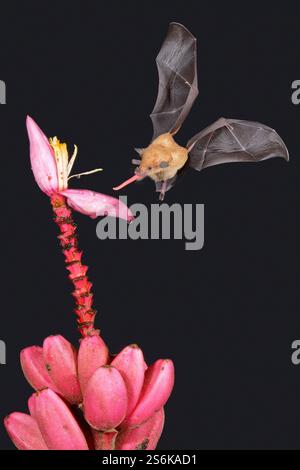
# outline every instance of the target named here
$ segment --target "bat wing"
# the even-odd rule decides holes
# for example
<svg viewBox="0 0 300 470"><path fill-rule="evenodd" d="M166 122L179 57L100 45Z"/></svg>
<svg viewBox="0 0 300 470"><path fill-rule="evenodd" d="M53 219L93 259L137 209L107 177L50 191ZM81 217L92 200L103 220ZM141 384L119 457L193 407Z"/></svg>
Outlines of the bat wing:
<svg viewBox="0 0 300 470"><path fill-rule="evenodd" d="M281 157L288 161L289 159L289 154L286 146L276 131L265 125L255 122L221 118L217 121L196 135L189 141L187 146L189 151L189 165L199 171L208 167L220 164L234 162L256 162L275 157Z"/></svg>
<svg viewBox="0 0 300 470"><path fill-rule="evenodd" d="M196 40L192 34L183 26L177 23L171 23L165 40L158 55L156 60L159 78L159 87L157 99L153 110L150 116L152 120L154 132L153 139L164 133L170 132L174 134L178 131L189 112L198 93L197 76L196 51Z"/></svg>

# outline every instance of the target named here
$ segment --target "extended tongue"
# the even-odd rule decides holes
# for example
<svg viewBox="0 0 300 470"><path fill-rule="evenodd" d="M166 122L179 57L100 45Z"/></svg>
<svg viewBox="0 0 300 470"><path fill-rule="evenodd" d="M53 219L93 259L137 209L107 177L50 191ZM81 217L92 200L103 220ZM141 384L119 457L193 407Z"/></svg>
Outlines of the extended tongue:
<svg viewBox="0 0 300 470"><path fill-rule="evenodd" d="M117 191L120 190L125 187L139 179L141 179L142 178L138 175L136 174L118 186L117 187L113 187L113 190Z"/></svg>

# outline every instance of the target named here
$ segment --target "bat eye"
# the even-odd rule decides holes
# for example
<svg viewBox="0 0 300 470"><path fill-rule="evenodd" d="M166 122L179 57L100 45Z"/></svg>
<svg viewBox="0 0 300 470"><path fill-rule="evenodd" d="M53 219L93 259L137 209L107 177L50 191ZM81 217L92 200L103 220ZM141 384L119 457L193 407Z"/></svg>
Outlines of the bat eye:
<svg viewBox="0 0 300 470"><path fill-rule="evenodd" d="M149 165L148 170L152 170L152 167L150 166Z"/></svg>
<svg viewBox="0 0 300 470"><path fill-rule="evenodd" d="M159 168L167 168L169 165L170 164L166 161L162 161L159 166L161 167Z"/></svg>

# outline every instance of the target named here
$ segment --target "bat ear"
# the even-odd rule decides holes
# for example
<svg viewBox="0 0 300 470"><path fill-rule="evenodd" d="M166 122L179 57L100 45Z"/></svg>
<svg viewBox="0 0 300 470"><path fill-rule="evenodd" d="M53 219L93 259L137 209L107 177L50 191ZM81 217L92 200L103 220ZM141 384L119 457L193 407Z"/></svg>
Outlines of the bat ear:
<svg viewBox="0 0 300 470"><path fill-rule="evenodd" d="M143 153L145 149L143 148L135 148L134 150L141 156Z"/></svg>
<svg viewBox="0 0 300 470"><path fill-rule="evenodd" d="M161 168L167 168L169 165L170 164L166 161L162 161L159 166Z"/></svg>

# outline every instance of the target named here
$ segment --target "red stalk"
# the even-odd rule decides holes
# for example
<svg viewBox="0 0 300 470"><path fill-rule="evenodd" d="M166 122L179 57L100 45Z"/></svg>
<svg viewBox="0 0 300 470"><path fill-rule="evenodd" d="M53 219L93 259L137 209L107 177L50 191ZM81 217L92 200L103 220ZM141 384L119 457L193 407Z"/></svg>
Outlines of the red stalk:
<svg viewBox="0 0 300 470"><path fill-rule="evenodd" d="M95 330L94 323L96 312L92 307L93 303L93 295L91 291L92 284L88 279L87 274L88 267L82 264L81 259L82 255L82 251L78 251L78 240L76 230L76 225L72 216L72 210L68 205L65 197L59 194L55 194L51 196L51 204L55 215L54 220L58 226L60 231L59 239L65 259L66 267L69 272L69 278L73 284L74 288L73 294L76 304L75 312L77 316L78 328L82 337L99 335L99 330Z"/></svg>

